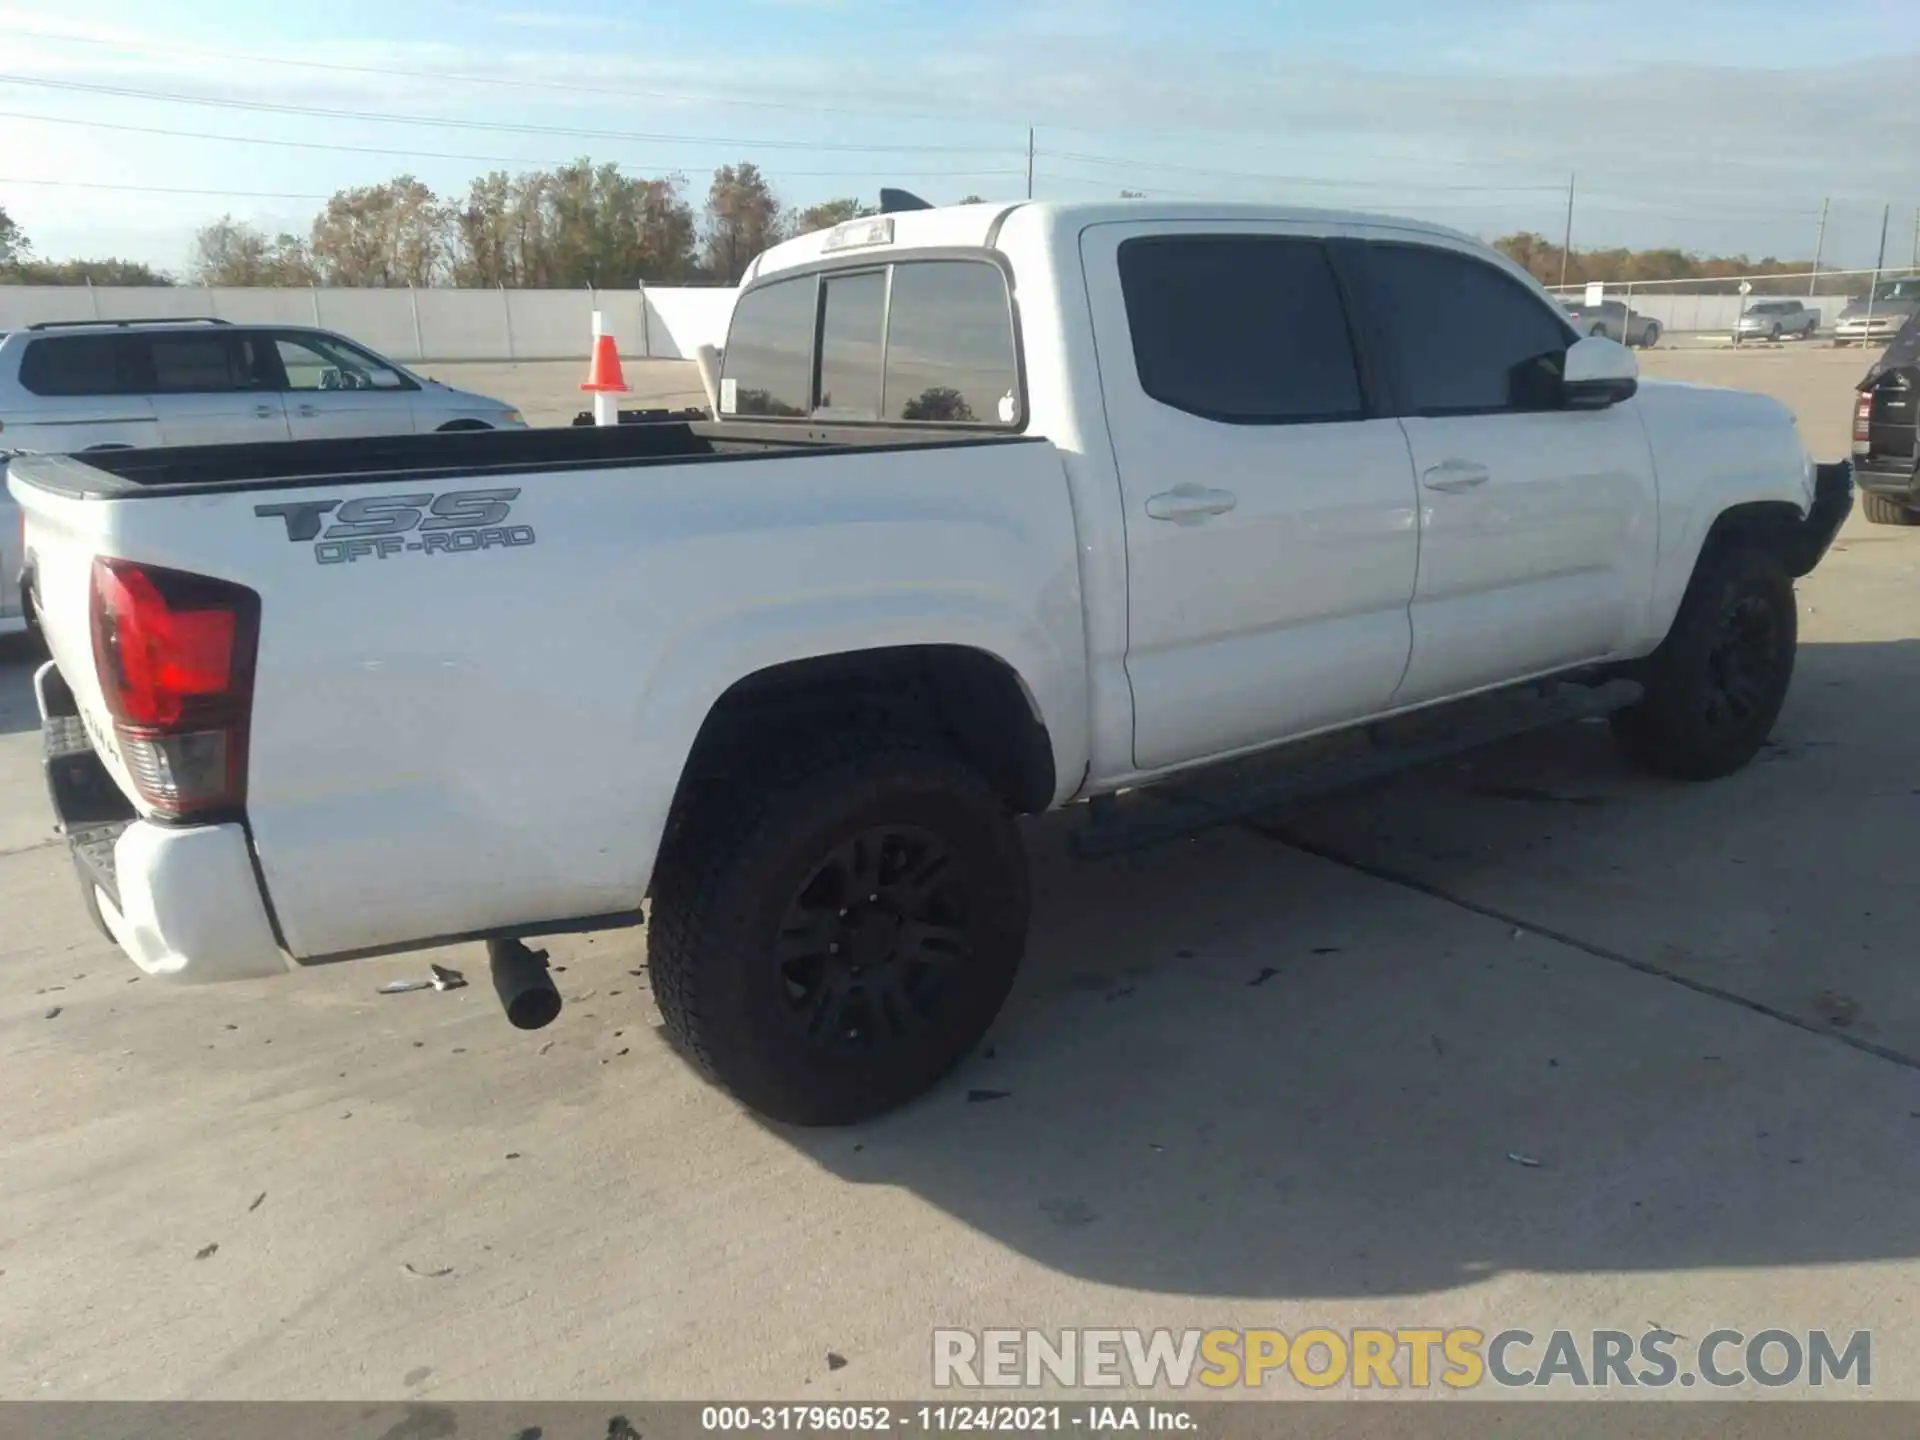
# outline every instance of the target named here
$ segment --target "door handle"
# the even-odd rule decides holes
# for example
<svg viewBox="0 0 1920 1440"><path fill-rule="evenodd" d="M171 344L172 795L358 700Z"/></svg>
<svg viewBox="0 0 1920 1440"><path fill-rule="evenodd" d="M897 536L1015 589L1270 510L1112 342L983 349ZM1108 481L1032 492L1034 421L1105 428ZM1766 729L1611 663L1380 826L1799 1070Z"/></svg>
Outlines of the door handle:
<svg viewBox="0 0 1920 1440"><path fill-rule="evenodd" d="M1230 492L1183 483L1166 492L1150 497L1145 506L1148 517L1180 523L1196 523L1208 517L1231 511L1237 503L1237 497Z"/></svg>
<svg viewBox="0 0 1920 1440"><path fill-rule="evenodd" d="M307 418L311 418L317 416L319 412L316 407L310 404L302 404L297 408L297 413L300 417Z"/></svg>
<svg viewBox="0 0 1920 1440"><path fill-rule="evenodd" d="M264 405L257 405L254 412L257 417L263 419L270 419L275 418L276 412L274 407Z"/></svg>
<svg viewBox="0 0 1920 1440"><path fill-rule="evenodd" d="M1452 459L1427 469L1422 476L1423 484L1430 489L1451 493L1456 493L1482 484L1490 479L1490 471L1486 466L1470 461Z"/></svg>

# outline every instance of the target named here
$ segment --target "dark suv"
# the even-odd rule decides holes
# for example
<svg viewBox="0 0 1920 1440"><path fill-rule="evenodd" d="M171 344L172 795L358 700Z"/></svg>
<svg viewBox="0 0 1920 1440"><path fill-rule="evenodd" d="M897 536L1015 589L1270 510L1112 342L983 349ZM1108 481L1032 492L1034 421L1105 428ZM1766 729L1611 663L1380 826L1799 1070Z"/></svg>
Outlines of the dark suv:
<svg viewBox="0 0 1920 1440"><path fill-rule="evenodd" d="M1859 383L1855 406L1852 452L1865 515L1875 524L1920 525L1920 445L1917 441L1916 419L1920 417L1920 311L1910 315L1892 343Z"/></svg>

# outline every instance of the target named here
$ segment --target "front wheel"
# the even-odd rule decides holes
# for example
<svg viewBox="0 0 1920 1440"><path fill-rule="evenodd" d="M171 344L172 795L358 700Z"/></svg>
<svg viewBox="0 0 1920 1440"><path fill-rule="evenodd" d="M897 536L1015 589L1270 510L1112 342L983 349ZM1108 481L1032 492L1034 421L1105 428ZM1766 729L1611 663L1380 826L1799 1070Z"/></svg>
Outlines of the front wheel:
<svg viewBox="0 0 1920 1440"><path fill-rule="evenodd" d="M1725 777L1748 765L1768 738L1790 687L1797 646L1797 606L1791 579L1771 554L1754 547L1727 545L1703 556L1666 640L1646 662L1640 677L1646 689L1642 701L1612 716L1613 733L1625 756L1645 769L1674 779L1703 780Z"/></svg>
<svg viewBox="0 0 1920 1440"><path fill-rule="evenodd" d="M1022 956L1029 908L1026 861L1008 803L936 740L862 731L799 737L769 736L720 783L684 801L655 873L650 959L653 989L669 1032L698 1067L768 1119L804 1125L843 1125L875 1116L922 1094L957 1064L985 1033L1007 996Z"/></svg>

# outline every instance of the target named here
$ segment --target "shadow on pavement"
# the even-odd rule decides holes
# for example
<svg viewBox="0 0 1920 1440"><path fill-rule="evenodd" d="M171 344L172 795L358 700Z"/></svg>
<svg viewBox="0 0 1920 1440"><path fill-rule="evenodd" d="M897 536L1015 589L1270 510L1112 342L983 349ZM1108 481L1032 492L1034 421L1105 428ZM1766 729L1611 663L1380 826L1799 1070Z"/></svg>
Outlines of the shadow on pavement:
<svg viewBox="0 0 1920 1440"><path fill-rule="evenodd" d="M19 635L0 636L0 735L38 730L39 718L32 687L32 676L46 656L37 644Z"/></svg>
<svg viewBox="0 0 1920 1440"><path fill-rule="evenodd" d="M853 1131L778 1133L843 1179L901 1187L1030 1258L1082 1279L1147 1290L1280 1298L1431 1292L1506 1271L1613 1272L1820 1265L1920 1255L1920 1080L1909 951L1918 902L1882 881L1906 861L1915 810L1901 735L1920 679L1920 645L1808 645L1774 748L1748 772L1712 786L1671 786L1632 775L1615 757L1603 726L1574 726L1416 774L1368 795L1098 863L1066 858L1062 816L1032 826L1037 916L1023 982L994 1033L956 1079L911 1109ZM1472 910L1301 851L1287 835L1468 897ZM1717 997L1620 962L1685 973L1703 968ZM1542 936L1535 924L1612 947L1615 959ZM1892 1060L1844 1043L1867 1034ZM1804 1024L1755 1012L1749 994Z"/></svg>

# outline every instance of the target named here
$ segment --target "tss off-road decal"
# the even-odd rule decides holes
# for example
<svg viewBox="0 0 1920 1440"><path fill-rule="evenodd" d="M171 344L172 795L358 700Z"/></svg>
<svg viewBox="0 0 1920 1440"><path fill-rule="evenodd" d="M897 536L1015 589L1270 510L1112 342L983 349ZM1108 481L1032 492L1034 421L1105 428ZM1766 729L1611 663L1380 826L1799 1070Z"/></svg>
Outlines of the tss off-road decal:
<svg viewBox="0 0 1920 1440"><path fill-rule="evenodd" d="M532 526L506 523L519 488L492 489L285 502L254 506L256 517L283 519L289 542L312 543L317 564L347 563L370 557L384 559L408 553L447 554L532 545L537 541Z"/></svg>

